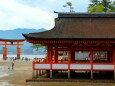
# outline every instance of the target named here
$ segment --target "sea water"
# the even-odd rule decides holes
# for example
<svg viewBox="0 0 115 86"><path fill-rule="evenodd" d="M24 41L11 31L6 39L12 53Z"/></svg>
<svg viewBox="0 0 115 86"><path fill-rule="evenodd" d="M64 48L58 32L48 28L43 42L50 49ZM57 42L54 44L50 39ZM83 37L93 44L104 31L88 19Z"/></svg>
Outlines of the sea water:
<svg viewBox="0 0 115 86"><path fill-rule="evenodd" d="M45 58L47 56L45 55L20 55L20 58L24 58L22 57L27 58L33 59L36 58ZM8 58L17 57L17 55L15 54L8 54L7 56ZM3 58L3 55L1 53L0 55L0 60L4 59Z"/></svg>

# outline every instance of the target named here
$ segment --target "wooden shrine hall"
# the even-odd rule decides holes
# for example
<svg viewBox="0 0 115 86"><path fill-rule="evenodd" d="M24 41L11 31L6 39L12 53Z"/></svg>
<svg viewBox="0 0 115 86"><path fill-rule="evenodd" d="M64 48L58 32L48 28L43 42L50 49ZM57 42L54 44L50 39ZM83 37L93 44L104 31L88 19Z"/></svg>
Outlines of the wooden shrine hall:
<svg viewBox="0 0 115 86"><path fill-rule="evenodd" d="M24 40L26 39L0 39L0 46L3 46L3 60L6 60L7 58L7 46L17 46L17 59L20 59L20 46L22 46L24 45L19 43L26 41Z"/></svg>
<svg viewBox="0 0 115 86"><path fill-rule="evenodd" d="M71 78L73 72L74 73L76 71L90 71L90 75L91 79L92 79L95 72L99 72L101 71L105 72L112 71L112 73L115 80L115 13L68 13L56 12L58 13L58 17L55 20L55 24L54 28L48 31L32 33L27 34L23 34L27 41L34 44L42 44L42 45L47 47L47 53L46 60L42 62L33 62L33 70L47 70L48 73L50 78L52 78L55 73L58 73L59 70L63 71L67 71L68 75L66 76L69 78ZM53 73L55 72L53 71L57 71L57 72Z"/></svg>

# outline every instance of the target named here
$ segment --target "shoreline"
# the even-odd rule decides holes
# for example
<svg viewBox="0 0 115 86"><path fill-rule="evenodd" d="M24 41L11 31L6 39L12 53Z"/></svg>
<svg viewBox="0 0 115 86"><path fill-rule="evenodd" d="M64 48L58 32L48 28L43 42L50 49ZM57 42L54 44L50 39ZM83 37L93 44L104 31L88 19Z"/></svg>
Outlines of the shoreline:
<svg viewBox="0 0 115 86"><path fill-rule="evenodd" d="M0 86L115 86L115 83L106 83L100 82L101 83L86 82L81 83L83 82L44 82L46 83L42 82L26 82L27 79L32 79L32 64L31 62L27 63L29 62L18 61L14 61L15 66L14 69L15 70L9 71L11 70L0 71L1 72L7 73L10 75L2 77L0 79ZM11 65L11 62L3 61L1 63L0 61L0 66L4 66Z"/></svg>
<svg viewBox="0 0 115 86"><path fill-rule="evenodd" d="M37 55L27 54L20 54L21 59L23 57L27 57L33 59L36 57L37 58L45 58L46 55L45 54L41 55ZM17 55L15 54L7 54L7 57L17 57ZM0 59L2 59L3 55L1 53L0 55Z"/></svg>

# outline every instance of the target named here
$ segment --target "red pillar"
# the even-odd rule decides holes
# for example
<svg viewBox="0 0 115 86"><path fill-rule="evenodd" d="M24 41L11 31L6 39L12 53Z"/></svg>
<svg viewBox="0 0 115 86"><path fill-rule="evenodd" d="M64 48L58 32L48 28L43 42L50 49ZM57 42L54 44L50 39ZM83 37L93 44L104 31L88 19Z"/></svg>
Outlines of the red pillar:
<svg viewBox="0 0 115 86"><path fill-rule="evenodd" d="M21 48L17 47L17 59L20 59L20 49Z"/></svg>
<svg viewBox="0 0 115 86"><path fill-rule="evenodd" d="M48 59L49 53L49 47L47 45L47 51L46 62L49 62L49 57Z"/></svg>
<svg viewBox="0 0 115 86"><path fill-rule="evenodd" d="M52 48L53 47L49 46L47 48L47 62L53 61L52 60Z"/></svg>
<svg viewBox="0 0 115 86"><path fill-rule="evenodd" d="M72 51L70 49L68 52L68 62L71 62Z"/></svg>
<svg viewBox="0 0 115 86"><path fill-rule="evenodd" d="M75 60L75 51L72 50L71 53L71 62L74 62Z"/></svg>
<svg viewBox="0 0 115 86"><path fill-rule="evenodd" d="M70 69L71 58L72 54L71 49L69 49L68 54L68 79L70 79L71 78Z"/></svg>
<svg viewBox="0 0 115 86"><path fill-rule="evenodd" d="M113 49L112 54L112 61L114 65L115 62L115 51Z"/></svg>
<svg viewBox="0 0 115 86"><path fill-rule="evenodd" d="M49 72L48 77L50 75L50 78L52 78L52 59L53 51L53 47L51 46L47 46L47 62L50 63L50 73ZM48 69L48 71L49 71L49 70Z"/></svg>
<svg viewBox="0 0 115 86"><path fill-rule="evenodd" d="M91 70L91 79L93 79L93 51L90 51L90 58Z"/></svg>
<svg viewBox="0 0 115 86"><path fill-rule="evenodd" d="M112 59L114 66L114 80L115 78L115 50L113 50L112 55Z"/></svg>
<svg viewBox="0 0 115 86"><path fill-rule="evenodd" d="M58 63L58 54L57 47L55 47L54 52L54 63Z"/></svg>
<svg viewBox="0 0 115 86"><path fill-rule="evenodd" d="M68 54L69 52L69 56L68 61L70 62L74 62L75 60L75 51L71 50L69 50Z"/></svg>
<svg viewBox="0 0 115 86"><path fill-rule="evenodd" d="M3 60L6 60L7 58L7 48L5 47L3 47Z"/></svg>
<svg viewBox="0 0 115 86"><path fill-rule="evenodd" d="M90 64L93 65L93 51L90 51ZM92 67L92 69L93 69L93 68Z"/></svg>
<svg viewBox="0 0 115 86"><path fill-rule="evenodd" d="M68 52L69 55L68 60L68 79L74 76L75 74L75 70L71 70L70 67L71 63L75 61L75 51L71 50L73 49L71 47Z"/></svg>
<svg viewBox="0 0 115 86"><path fill-rule="evenodd" d="M109 63L111 60L111 51L107 51L107 59Z"/></svg>

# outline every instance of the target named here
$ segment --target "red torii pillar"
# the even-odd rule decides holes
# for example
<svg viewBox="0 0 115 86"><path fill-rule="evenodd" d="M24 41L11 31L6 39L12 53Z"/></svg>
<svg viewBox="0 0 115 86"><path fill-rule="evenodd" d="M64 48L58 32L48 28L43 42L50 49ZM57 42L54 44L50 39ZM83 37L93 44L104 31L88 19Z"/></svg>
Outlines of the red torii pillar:
<svg viewBox="0 0 115 86"><path fill-rule="evenodd" d="M17 59L20 59L20 49L21 48L17 47Z"/></svg>
<svg viewBox="0 0 115 86"><path fill-rule="evenodd" d="M3 55L3 60L6 60L7 56L7 53L6 42L4 42L3 53L2 51Z"/></svg>
<svg viewBox="0 0 115 86"><path fill-rule="evenodd" d="M20 59L20 53L19 42L17 42L17 59Z"/></svg>
<svg viewBox="0 0 115 86"><path fill-rule="evenodd" d="M5 60L7 56L7 48L5 47L3 47L3 60Z"/></svg>

